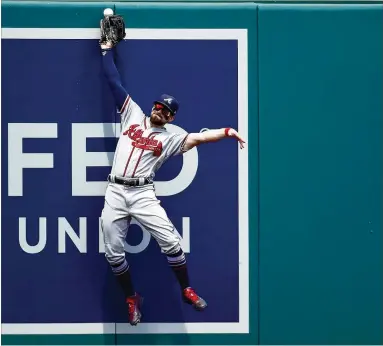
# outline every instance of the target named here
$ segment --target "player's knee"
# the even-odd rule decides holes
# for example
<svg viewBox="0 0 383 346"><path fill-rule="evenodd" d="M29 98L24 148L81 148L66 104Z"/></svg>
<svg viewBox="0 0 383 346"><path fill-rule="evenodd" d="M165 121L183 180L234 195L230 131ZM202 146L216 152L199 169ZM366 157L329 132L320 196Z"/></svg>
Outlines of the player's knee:
<svg viewBox="0 0 383 346"><path fill-rule="evenodd" d="M119 264L125 261L125 253L124 249L119 247L113 246L113 244L108 243L106 244L105 245L105 257L108 262L111 266L114 266Z"/></svg>
<svg viewBox="0 0 383 346"><path fill-rule="evenodd" d="M117 266L122 263L126 261L125 256L123 255L113 255L105 254L105 257L109 264L113 267Z"/></svg>
<svg viewBox="0 0 383 346"><path fill-rule="evenodd" d="M178 240L172 240L163 246L162 247L162 252L168 255L174 254L179 252L181 249L181 248L180 244Z"/></svg>
<svg viewBox="0 0 383 346"><path fill-rule="evenodd" d="M109 244L109 246L115 247L119 240L118 237L118 232L114 226L113 228L113 223L109 217L103 213L102 212L101 221L101 228L103 236L103 240L105 245Z"/></svg>

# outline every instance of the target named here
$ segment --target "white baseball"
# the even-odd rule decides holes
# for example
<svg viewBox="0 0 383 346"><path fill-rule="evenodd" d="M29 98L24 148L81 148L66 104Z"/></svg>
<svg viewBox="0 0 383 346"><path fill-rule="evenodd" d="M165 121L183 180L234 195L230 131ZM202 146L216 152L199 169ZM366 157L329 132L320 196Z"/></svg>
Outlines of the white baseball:
<svg viewBox="0 0 383 346"><path fill-rule="evenodd" d="M103 13L105 17L106 16L110 16L113 15L114 12L113 11L111 8L106 8Z"/></svg>

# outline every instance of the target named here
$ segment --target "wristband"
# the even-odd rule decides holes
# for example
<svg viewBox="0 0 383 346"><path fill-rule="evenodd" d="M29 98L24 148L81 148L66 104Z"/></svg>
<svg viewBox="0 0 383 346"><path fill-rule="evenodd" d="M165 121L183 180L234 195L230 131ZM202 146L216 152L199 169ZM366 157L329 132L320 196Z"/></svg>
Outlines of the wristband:
<svg viewBox="0 0 383 346"><path fill-rule="evenodd" d="M229 136L229 134L228 134L231 128L225 128L225 136Z"/></svg>

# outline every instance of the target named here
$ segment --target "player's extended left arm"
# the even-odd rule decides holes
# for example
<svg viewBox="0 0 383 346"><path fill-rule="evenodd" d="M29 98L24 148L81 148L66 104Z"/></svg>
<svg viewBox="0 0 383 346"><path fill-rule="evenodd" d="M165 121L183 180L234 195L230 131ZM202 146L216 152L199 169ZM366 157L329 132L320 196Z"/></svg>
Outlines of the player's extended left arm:
<svg viewBox="0 0 383 346"><path fill-rule="evenodd" d="M216 142L224 138L231 137L236 139L239 142L241 150L242 148L243 150L245 141L238 133L235 129L231 128L223 128L217 129L208 130L204 132L200 133L190 133L187 137L183 146L185 151L189 150L194 147L204 143Z"/></svg>
<svg viewBox="0 0 383 346"><path fill-rule="evenodd" d="M122 85L119 73L115 65L114 60L114 53L113 48L109 48L109 46L105 45L101 45L102 55L102 63L103 69L109 85L114 97L117 107L120 112L128 95L128 93Z"/></svg>

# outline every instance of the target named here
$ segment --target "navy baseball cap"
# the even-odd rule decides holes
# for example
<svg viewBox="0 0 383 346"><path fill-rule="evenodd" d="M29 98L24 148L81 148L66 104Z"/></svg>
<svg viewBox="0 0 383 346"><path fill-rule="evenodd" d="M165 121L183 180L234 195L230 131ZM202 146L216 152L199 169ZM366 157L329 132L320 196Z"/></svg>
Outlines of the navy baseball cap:
<svg viewBox="0 0 383 346"><path fill-rule="evenodd" d="M170 112L174 115L176 114L179 108L179 103L173 96L165 94L162 94L159 99L155 100L154 103L158 103L161 104L171 111Z"/></svg>

